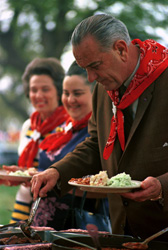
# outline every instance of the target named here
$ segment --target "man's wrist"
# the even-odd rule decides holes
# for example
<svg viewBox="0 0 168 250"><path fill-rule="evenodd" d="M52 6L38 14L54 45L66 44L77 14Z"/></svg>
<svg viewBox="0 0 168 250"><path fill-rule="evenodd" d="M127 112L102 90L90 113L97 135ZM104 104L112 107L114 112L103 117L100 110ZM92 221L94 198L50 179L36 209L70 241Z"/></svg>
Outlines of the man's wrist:
<svg viewBox="0 0 168 250"><path fill-rule="evenodd" d="M161 190L159 194L156 198L150 199L152 201L156 201L162 199L163 199L162 188L161 189Z"/></svg>

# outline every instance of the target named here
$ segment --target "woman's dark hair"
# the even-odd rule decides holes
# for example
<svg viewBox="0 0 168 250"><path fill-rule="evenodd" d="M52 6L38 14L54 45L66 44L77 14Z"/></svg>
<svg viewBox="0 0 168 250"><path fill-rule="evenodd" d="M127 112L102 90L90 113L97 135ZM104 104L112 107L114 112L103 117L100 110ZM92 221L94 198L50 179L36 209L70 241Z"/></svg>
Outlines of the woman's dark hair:
<svg viewBox="0 0 168 250"><path fill-rule="evenodd" d="M42 74L50 76L53 80L54 85L57 90L59 98L59 105L61 104L62 86L63 79L65 75L64 70L59 61L55 58L36 58L28 64L23 74L22 78L24 89L25 94L29 99L29 83L31 76L36 75L42 75Z"/></svg>
<svg viewBox="0 0 168 250"><path fill-rule="evenodd" d="M86 70L80 67L76 62L75 60L70 66L66 74L68 76L76 75L81 76L85 79L86 86L87 85L91 87L91 92L92 92L96 83L96 81L95 81L91 83L88 80L87 74Z"/></svg>

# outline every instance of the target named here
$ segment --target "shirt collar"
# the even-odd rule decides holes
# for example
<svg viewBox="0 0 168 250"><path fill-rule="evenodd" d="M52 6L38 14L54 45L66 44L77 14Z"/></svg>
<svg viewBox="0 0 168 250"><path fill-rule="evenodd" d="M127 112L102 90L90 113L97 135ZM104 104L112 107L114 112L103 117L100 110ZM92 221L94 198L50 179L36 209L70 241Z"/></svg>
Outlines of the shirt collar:
<svg viewBox="0 0 168 250"><path fill-rule="evenodd" d="M130 83L132 79L139 67L140 63L140 54L138 60L138 61L132 73L129 77L124 83L125 87L129 87L128 86Z"/></svg>

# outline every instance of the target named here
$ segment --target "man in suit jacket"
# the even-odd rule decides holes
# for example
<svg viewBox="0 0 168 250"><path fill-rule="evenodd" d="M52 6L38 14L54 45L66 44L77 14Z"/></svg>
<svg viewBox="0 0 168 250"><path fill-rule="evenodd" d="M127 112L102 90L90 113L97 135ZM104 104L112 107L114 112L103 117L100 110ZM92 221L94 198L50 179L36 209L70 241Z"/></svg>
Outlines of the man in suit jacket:
<svg viewBox="0 0 168 250"><path fill-rule="evenodd" d="M72 177L77 178L90 174L96 174L102 169L107 171L109 177L113 176L119 173L125 172L130 175L132 179L142 181L141 185L141 189L134 192L121 194L108 194L112 227L113 234L127 234L144 238L168 226L168 128L168 118L167 114L168 110L167 100L168 92L168 52L166 48L151 39L143 42L138 39L131 41L127 29L123 23L109 15L102 14L87 18L80 23L73 32L72 39L73 52L78 64L87 70L89 82L96 80L98 82L95 89L93 97L93 113L89 125L89 129L90 137L76 147L74 151L44 172L33 177L32 182L32 190L35 199L38 195L45 196L47 191L55 188L62 196L71 188L67 183ZM168 241L166 234L159 239ZM121 91L124 85L126 88L122 97ZM45 186L40 190L42 183Z"/></svg>

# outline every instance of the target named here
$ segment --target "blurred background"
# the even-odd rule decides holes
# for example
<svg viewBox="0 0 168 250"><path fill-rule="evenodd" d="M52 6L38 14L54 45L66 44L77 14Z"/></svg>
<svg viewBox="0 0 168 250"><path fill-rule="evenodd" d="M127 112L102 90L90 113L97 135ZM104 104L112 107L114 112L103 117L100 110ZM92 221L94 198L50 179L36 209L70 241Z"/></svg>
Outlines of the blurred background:
<svg viewBox="0 0 168 250"><path fill-rule="evenodd" d="M0 165L4 164L9 165L17 163L17 148L20 128L22 124L29 116L33 109L24 95L21 79L22 74L27 64L36 57L55 57L59 59L66 71L74 59L71 50L70 40L72 32L76 25L83 19L91 15L99 13L108 13L122 20L126 25L130 33L132 39L139 38L142 40L152 38L164 45L168 46L168 0L122 0L118 1L112 0L42 0L38 1L30 0L0 0ZM0 223L4 223L1 213L1 206L0 209ZM5 189L4 187L0 187L1 196ZM9 211L10 209L10 200L13 206L13 202L9 197ZM13 197L13 191L11 191L11 197ZM1 203L4 201L1 197Z"/></svg>

